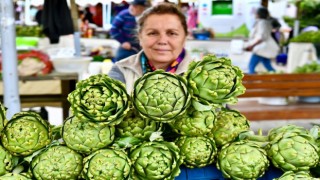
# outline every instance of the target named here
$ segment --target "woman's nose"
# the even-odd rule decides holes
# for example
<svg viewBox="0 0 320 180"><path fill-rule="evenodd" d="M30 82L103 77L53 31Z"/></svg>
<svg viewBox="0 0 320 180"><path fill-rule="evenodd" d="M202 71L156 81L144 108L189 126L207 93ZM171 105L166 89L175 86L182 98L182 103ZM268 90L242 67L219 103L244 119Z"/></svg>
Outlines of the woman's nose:
<svg viewBox="0 0 320 180"><path fill-rule="evenodd" d="M167 35L161 35L160 34L158 43L165 44L167 43L168 39Z"/></svg>

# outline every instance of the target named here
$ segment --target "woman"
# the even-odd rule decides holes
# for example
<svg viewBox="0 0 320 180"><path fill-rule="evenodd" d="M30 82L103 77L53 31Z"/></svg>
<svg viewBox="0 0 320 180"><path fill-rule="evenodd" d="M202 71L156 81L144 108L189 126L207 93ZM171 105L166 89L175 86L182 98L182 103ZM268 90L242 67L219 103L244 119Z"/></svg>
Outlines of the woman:
<svg viewBox="0 0 320 180"><path fill-rule="evenodd" d="M263 7L260 7L256 12L256 21L252 31L251 31L249 39L249 42L245 50L253 52L249 63L249 73L252 74L256 73L255 69L257 65L261 62L268 71L275 71L271 64L271 59L276 57L279 51L279 48L277 44L271 35L272 31L271 21L270 18L269 13L267 9Z"/></svg>
<svg viewBox="0 0 320 180"><path fill-rule="evenodd" d="M183 74L187 69L188 65L192 60L185 51L184 47L188 33L186 20L184 15L174 4L168 3L161 3L148 9L144 12L138 21L138 37L142 50L137 54L129 57L114 64L108 75L125 83L128 93L132 92L134 86L134 82L145 73L153 71L157 69L162 69L168 72L179 74Z"/></svg>

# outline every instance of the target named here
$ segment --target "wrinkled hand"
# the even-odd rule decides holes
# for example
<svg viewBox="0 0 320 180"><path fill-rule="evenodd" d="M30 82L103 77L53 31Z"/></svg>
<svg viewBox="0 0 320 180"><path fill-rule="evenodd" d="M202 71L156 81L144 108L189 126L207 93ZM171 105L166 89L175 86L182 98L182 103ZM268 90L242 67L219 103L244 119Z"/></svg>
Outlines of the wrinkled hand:
<svg viewBox="0 0 320 180"><path fill-rule="evenodd" d="M121 44L121 47L127 50L130 50L131 48L131 44L129 42L125 42Z"/></svg>

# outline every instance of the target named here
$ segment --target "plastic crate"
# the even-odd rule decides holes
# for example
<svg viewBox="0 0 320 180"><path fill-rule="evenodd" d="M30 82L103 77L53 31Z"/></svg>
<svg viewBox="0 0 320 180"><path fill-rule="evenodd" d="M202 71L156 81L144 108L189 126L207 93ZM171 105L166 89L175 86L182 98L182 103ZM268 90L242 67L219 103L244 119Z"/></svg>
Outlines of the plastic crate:
<svg viewBox="0 0 320 180"><path fill-rule="evenodd" d="M194 169L187 168L183 166L179 169L181 169L181 172L179 176L174 179L177 180L225 180L225 179L222 174L223 173L214 166L216 165L211 165L201 168L192 168ZM281 176L283 173L281 170L276 168L272 166L270 166L268 170L265 173L263 177L257 179L260 180L272 180Z"/></svg>

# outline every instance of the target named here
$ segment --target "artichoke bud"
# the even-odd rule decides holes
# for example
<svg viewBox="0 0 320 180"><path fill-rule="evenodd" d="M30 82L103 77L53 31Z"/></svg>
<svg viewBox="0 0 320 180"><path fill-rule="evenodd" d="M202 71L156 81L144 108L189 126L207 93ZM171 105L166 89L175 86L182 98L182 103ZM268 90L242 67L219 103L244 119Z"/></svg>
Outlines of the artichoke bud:
<svg viewBox="0 0 320 180"><path fill-rule="evenodd" d="M249 122L245 116L243 115L238 111L234 110L230 110L223 108L218 112L217 116L210 133L209 132L208 136L213 138L214 139L217 146L217 147L221 147L226 144L233 142L238 136L241 132L249 130L250 127Z"/></svg>
<svg viewBox="0 0 320 180"><path fill-rule="evenodd" d="M183 158L180 154L180 150L178 146L173 142L161 141L155 141L153 142L145 142L138 145L134 146L130 149L129 156L133 164L131 174L131 178L136 179L154 179L171 180L180 174L180 166L183 162Z"/></svg>
<svg viewBox="0 0 320 180"><path fill-rule="evenodd" d="M11 171L13 167L13 162L12 155L5 149L1 146L0 147L0 176L5 174Z"/></svg>
<svg viewBox="0 0 320 180"><path fill-rule="evenodd" d="M161 130L162 126L163 125L159 122L154 121L148 118L144 118L140 116L138 112L137 112L132 108L122 122L116 126L116 136L119 137L134 137L138 138L142 140L149 140L150 135L154 132L159 131Z"/></svg>
<svg viewBox="0 0 320 180"><path fill-rule="evenodd" d="M278 178L273 179L276 180L292 180L296 179L311 180L315 180L319 178L313 178L309 172L302 171L296 172L291 171L287 171Z"/></svg>
<svg viewBox="0 0 320 180"><path fill-rule="evenodd" d="M204 167L213 163L215 159L215 157L217 153L218 152L214 142L213 139L206 137L193 137L181 136L175 141L176 145L180 148L180 153L184 158L184 165L190 168L200 167Z"/></svg>
<svg viewBox="0 0 320 180"><path fill-rule="evenodd" d="M68 96L68 101L70 102L72 111L74 115L81 119L85 119L89 121L99 122L103 122L112 125L116 125L120 123L129 110L130 104L129 96L126 91L124 84L120 81L111 78L107 75L103 74L99 74L91 76L87 79L78 82L75 90L71 92Z"/></svg>
<svg viewBox="0 0 320 180"><path fill-rule="evenodd" d="M161 122L169 122L180 116L184 114L186 110L191 104L191 96L187 90L186 81L183 77L160 70L155 70L157 71L147 73L143 76L136 80L134 87L133 94L133 104L135 108L139 113L142 117L150 119Z"/></svg>
<svg viewBox="0 0 320 180"><path fill-rule="evenodd" d="M229 144L224 145L218 153L217 168L221 170L225 178L236 179L257 179L263 175L269 166L269 162L266 151L253 142L243 141L236 141L238 142L233 142Z"/></svg>
<svg viewBox="0 0 320 180"><path fill-rule="evenodd" d="M184 115L169 123L173 130L177 133L181 135L190 136L203 136L207 134L211 131L214 126L214 123L216 119L216 115L215 111L211 108L211 109L199 111L192 106L190 106L187 111Z"/></svg>
<svg viewBox="0 0 320 180"><path fill-rule="evenodd" d="M3 103L0 103L0 133L4 127L5 126L7 122L6 115L6 109L8 109L1 104Z"/></svg>
<svg viewBox="0 0 320 180"><path fill-rule="evenodd" d="M1 138L3 145L8 151L14 155L19 156L27 156L49 144L52 140L52 133L51 128L48 122L42 119L40 115L34 112L20 112L15 114L5 127L1 136Z"/></svg>
<svg viewBox="0 0 320 180"><path fill-rule="evenodd" d="M83 163L84 163L84 167L82 172L81 175L84 179L108 179L119 180L128 179L131 168L131 162L127 155L124 151L117 149L101 149L84 158Z"/></svg>
<svg viewBox="0 0 320 180"><path fill-rule="evenodd" d="M230 58L218 58L213 55L208 55L203 57L202 61L194 62L190 64L187 71L185 75L188 84L188 88L192 95L192 98L202 104L206 105L210 105L216 107L220 107L222 103L226 103L233 104L237 102L237 97L245 92L245 88L242 84L242 79L244 75L240 69L232 65Z"/></svg>
<svg viewBox="0 0 320 180"><path fill-rule="evenodd" d="M112 143L115 137L115 126L110 126L106 123L101 122L99 123L85 120L77 118L76 116L69 117L64 123L62 130L62 136L64 141L68 147L80 153L89 154L99 149L106 147Z"/></svg>
<svg viewBox="0 0 320 180"><path fill-rule="evenodd" d="M35 179L51 180L54 179L65 179L76 180L80 174L82 170L83 165L82 164L83 159L81 155L75 151L65 146L58 145L54 145L47 148L34 157L31 162L30 168Z"/></svg>
<svg viewBox="0 0 320 180"><path fill-rule="evenodd" d="M32 178L30 177L31 176L24 173L19 174L17 173L8 173L2 176L0 176L0 179L3 180L32 180Z"/></svg>

